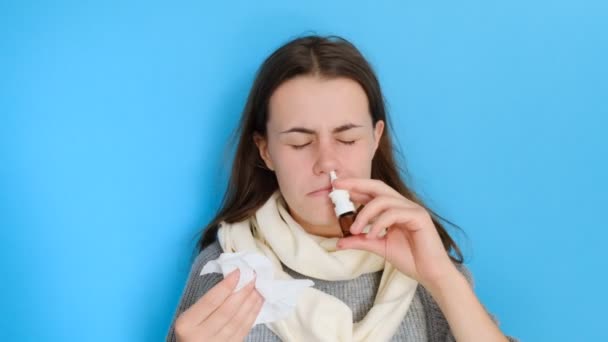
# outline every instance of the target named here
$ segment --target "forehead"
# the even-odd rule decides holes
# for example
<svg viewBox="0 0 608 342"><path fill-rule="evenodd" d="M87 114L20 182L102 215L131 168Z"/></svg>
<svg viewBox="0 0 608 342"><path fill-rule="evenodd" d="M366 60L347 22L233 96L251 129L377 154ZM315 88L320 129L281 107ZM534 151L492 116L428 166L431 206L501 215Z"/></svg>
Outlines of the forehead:
<svg viewBox="0 0 608 342"><path fill-rule="evenodd" d="M327 125L334 126L342 124L346 121L361 124L371 123L371 116L369 112L368 99L362 87L356 81L346 78L323 78L308 75L294 78L283 83L276 89L269 101L269 125L279 128L290 125L305 125L313 128Z"/></svg>

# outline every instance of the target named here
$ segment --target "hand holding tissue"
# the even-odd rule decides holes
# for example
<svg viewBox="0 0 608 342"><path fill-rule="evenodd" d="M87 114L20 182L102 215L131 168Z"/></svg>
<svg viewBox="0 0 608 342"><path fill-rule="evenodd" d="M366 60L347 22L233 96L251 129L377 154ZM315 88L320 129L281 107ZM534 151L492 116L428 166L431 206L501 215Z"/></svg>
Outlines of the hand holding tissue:
<svg viewBox="0 0 608 342"><path fill-rule="evenodd" d="M301 291L308 287L315 285L311 280L280 280L274 279L274 270L271 261L265 256L261 254L252 252L238 252L236 253L222 253L218 259L210 261L203 267L200 275L211 273L222 273L224 277L238 268L240 271L240 279L235 289L235 293L248 283L256 276L255 287L260 294L264 299L264 303L254 325L276 321L287 317L295 308L297 302L297 298Z"/></svg>

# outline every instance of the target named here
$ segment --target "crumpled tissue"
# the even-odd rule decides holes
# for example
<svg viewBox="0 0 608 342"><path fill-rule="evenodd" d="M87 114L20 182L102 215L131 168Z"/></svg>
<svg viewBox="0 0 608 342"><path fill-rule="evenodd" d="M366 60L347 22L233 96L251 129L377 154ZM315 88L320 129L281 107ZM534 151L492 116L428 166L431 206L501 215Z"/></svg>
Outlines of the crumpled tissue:
<svg viewBox="0 0 608 342"><path fill-rule="evenodd" d="M274 270L271 261L265 256L259 253L249 252L238 252L234 253L222 253L218 259L209 261L204 266L200 275L211 273L222 273L224 277L238 268L240 271L240 279L234 291L238 291L252 280L256 274L255 287L264 299L264 302L260 312L257 317L254 325L276 321L285 318L295 309L298 295L306 288L314 285L313 281L306 279L282 280L274 279Z"/></svg>

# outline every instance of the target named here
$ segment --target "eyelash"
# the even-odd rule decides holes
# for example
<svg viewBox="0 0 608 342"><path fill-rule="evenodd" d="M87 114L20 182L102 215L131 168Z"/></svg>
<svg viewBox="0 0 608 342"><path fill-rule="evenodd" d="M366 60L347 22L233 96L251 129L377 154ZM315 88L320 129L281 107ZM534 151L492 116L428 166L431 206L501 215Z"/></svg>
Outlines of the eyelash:
<svg viewBox="0 0 608 342"><path fill-rule="evenodd" d="M311 143L306 143L308 144L300 145L291 145L294 149L298 150L303 148L309 145ZM353 145L356 141L357 140L353 140L351 141L339 141L342 143L346 145Z"/></svg>

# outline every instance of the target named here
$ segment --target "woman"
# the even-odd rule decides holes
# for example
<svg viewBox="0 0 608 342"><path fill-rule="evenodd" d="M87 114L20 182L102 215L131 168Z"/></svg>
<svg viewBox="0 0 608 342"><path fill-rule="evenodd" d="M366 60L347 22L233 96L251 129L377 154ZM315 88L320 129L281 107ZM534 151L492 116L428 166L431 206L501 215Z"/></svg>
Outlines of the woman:
<svg viewBox="0 0 608 342"><path fill-rule="evenodd" d="M310 36L291 41L278 49L261 66L244 109L232 172L222 208L206 228L198 246L199 250L168 336L169 341L320 341L448 341L508 341L475 296L458 247L439 221L440 217L427 208L404 183L395 161L391 136L379 83L371 67L355 47L342 38ZM280 321L252 326L264 301L252 283L233 294L239 276L237 271L223 279L218 273L199 276L202 266L222 253L243 251L246 245L278 262L277 272L284 272L293 278L313 278L316 285L299 300L294 314ZM361 208L346 238L342 232L329 196L332 187L349 191L352 201ZM333 171L340 177L331 184L329 174Z"/></svg>

